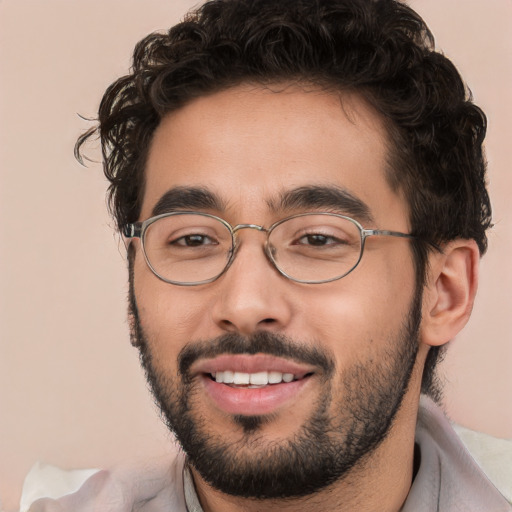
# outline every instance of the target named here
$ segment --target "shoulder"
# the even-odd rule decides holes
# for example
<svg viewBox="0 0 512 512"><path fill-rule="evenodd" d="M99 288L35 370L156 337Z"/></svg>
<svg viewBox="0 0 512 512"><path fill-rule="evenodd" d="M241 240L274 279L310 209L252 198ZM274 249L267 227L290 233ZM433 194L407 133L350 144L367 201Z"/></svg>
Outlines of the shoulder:
<svg viewBox="0 0 512 512"><path fill-rule="evenodd" d="M130 512L134 510L142 512L164 509L178 512L185 511L183 484L184 455L177 451L162 457L120 466L107 470L94 471L92 475L88 475L78 488L68 488L67 493L62 494L63 488L59 489L60 497L55 495L55 484L70 472L53 468L53 479L33 478L39 497L46 496L33 502L34 495L25 483L22 501L33 503L29 506L22 507L20 511L39 512ZM61 478L56 478L55 470L61 472Z"/></svg>
<svg viewBox="0 0 512 512"><path fill-rule="evenodd" d="M490 480L512 504L512 439L501 439L454 424L453 427L457 435L482 470Z"/></svg>
<svg viewBox="0 0 512 512"><path fill-rule="evenodd" d="M458 436L439 406L426 397L422 396L420 404L416 434L416 443L419 448L420 456L419 467L403 512L411 510L463 510L467 512L511 512L512 507L491 481Z"/></svg>

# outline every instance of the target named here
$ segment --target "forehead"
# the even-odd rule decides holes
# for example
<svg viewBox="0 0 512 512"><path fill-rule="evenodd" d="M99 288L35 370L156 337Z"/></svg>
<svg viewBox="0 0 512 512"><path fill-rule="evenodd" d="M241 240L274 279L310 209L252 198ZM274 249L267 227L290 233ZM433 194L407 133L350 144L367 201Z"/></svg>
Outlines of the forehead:
<svg viewBox="0 0 512 512"><path fill-rule="evenodd" d="M184 107L167 115L155 131L146 166L146 182L141 218L148 218L164 194L173 189L204 188L219 198L218 207L223 213L237 215L236 223L249 221L241 216L264 215L279 208L281 198L291 191L305 187L339 189L369 205L373 217L378 218L381 212L403 220L405 209L402 199L392 190L386 179L388 160L387 132L381 118L358 95L333 93L312 89L306 90L295 86L268 88L246 84L194 100Z"/></svg>

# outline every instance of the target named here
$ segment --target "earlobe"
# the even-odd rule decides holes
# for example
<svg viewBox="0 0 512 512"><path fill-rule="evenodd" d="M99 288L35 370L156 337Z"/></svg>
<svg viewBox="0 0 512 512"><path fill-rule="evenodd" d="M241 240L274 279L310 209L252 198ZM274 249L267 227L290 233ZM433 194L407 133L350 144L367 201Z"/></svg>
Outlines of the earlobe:
<svg viewBox="0 0 512 512"><path fill-rule="evenodd" d="M424 290L421 335L422 342L430 346L440 346L453 339L466 324L471 314L478 283L479 251L475 240L458 239L447 244L444 248L443 253L433 253L429 259L430 267L426 286Z"/></svg>

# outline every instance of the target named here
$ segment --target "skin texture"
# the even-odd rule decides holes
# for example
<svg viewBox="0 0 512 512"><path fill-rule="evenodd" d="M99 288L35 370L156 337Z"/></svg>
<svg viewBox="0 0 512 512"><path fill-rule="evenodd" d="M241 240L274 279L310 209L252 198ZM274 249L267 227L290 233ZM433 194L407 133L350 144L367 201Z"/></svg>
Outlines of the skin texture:
<svg viewBox="0 0 512 512"><path fill-rule="evenodd" d="M285 279L269 263L262 250L263 234L251 230L241 233L238 255L229 270L214 283L193 287L179 287L163 283L149 271L137 241L133 266L133 289L140 323L152 360L153 369L168 385L180 381L179 358L185 347L230 334L248 338L261 331L287 337L329 355L334 367L332 374L313 373L312 377L278 405L254 433L216 402L201 377L201 358L193 370L191 414L211 437L239 444L236 454L242 460L252 460L263 448L282 444L294 438L318 408L319 401L325 401L325 416L338 425L346 409L348 397L346 381L356 368L372 369L381 361L391 361L402 356L399 347L409 343L417 344L417 354L404 398L386 438L366 455L344 478L305 500L269 500L264 504L219 492L193 470L197 490L205 511L256 510L301 510L315 503L315 510L331 510L342 505L349 510L398 510L405 499L412 480L414 432L422 370L429 345L445 343L466 323L476 288L477 245L467 241L456 241L431 258L431 271L421 306L422 320L419 340L404 336L404 325L409 317L415 289L414 264L408 240L381 237L369 238L360 267L341 280L320 285L304 285ZM367 204L373 221L363 227L409 232L406 200L390 188L385 176L388 153L385 128L377 115L359 97L286 87L271 90L247 84L198 99L164 119L155 133L147 165L141 220L149 218L163 194L176 187L202 187L219 197L218 206L201 210L220 216L232 224L251 223L267 226L288 215L302 211L279 207L279 197L288 191L305 186L338 187ZM350 383L363 389L369 385L363 374ZM324 399L325 377L333 400Z"/></svg>

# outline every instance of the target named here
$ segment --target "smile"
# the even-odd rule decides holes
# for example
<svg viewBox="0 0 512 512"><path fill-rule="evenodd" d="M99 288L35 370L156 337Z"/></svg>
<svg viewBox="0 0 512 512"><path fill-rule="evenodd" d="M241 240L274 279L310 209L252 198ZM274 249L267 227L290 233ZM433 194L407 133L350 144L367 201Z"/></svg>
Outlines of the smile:
<svg viewBox="0 0 512 512"><path fill-rule="evenodd" d="M197 378L206 399L215 408L225 413L239 415L266 415L291 407L299 401L304 398L306 390L311 388L316 379L317 367L291 360L263 354L250 355L246 354L224 354L214 358L197 361L190 370L191 374Z"/></svg>
<svg viewBox="0 0 512 512"><path fill-rule="evenodd" d="M219 383L227 384L236 387L245 386L250 389L264 387L268 385L274 385L284 383L289 383L304 377L305 376L297 376L291 373L284 373L277 371L262 371L254 373L248 373L242 372L225 370L227 371L218 371L210 374L211 379Z"/></svg>

